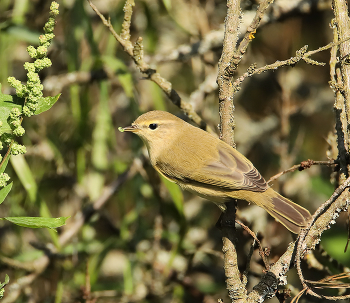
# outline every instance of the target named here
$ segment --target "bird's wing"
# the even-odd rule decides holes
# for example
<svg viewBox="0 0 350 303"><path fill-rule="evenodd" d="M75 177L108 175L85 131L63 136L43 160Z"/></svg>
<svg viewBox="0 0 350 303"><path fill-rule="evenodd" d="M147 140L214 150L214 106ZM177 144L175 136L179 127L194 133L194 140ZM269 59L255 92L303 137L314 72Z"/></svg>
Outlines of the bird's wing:
<svg viewBox="0 0 350 303"><path fill-rule="evenodd" d="M202 180L202 183L209 185L216 186L230 190L248 190L258 192L262 192L269 188L264 178L260 174L250 161L237 151L224 145L218 144L218 154L217 158L207 161L201 169L197 170L190 175L190 179L198 180Z"/></svg>
<svg viewBox="0 0 350 303"><path fill-rule="evenodd" d="M204 146L209 151L205 153L197 147L187 149L178 147L177 151L182 153L181 157L170 149L157 160L154 166L156 170L169 180L183 185L187 184L190 185L204 187L220 187L221 189L230 191L235 190L248 190L258 192L262 192L269 188L265 180L251 162L236 150L228 146L223 142L218 140L217 146L209 145ZM212 156L209 157L203 157L203 154ZM190 163L189 159L193 160Z"/></svg>

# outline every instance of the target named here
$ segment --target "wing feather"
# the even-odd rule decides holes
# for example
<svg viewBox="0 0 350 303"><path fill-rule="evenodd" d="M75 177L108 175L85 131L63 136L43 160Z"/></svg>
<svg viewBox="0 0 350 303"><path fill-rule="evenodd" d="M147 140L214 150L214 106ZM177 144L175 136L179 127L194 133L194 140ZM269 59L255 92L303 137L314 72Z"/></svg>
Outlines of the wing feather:
<svg viewBox="0 0 350 303"><path fill-rule="evenodd" d="M230 190L249 190L258 192L262 192L269 188L265 180L251 162L234 149L223 145L218 145L218 158L204 166L201 171L201 176L206 178L205 182L210 184L226 188Z"/></svg>
<svg viewBox="0 0 350 303"><path fill-rule="evenodd" d="M269 187L264 179L250 161L237 151L218 139L215 143L218 145L206 145L207 152L203 153L203 150L198 150L198 147L187 146L183 149L179 141L177 147L177 153L184 154L179 157L179 154L175 154L174 149L168 149L166 153L162 155L161 159L159 158L154 166L160 173L173 182L189 184L190 185L210 187L220 187L220 189L229 191L236 190L248 190L258 192L265 192ZM203 154L211 156L206 158L202 158ZM181 163L175 160L181 158ZM191 157L186 157L189 153L191 153ZM192 164L197 162L197 167ZM193 162L187 162L189 158Z"/></svg>

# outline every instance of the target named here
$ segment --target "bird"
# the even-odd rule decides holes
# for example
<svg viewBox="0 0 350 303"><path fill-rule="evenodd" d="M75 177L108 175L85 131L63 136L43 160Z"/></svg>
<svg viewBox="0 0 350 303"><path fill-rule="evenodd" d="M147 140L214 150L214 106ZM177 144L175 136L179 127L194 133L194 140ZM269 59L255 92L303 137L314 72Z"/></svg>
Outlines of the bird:
<svg viewBox="0 0 350 303"><path fill-rule="evenodd" d="M311 217L308 210L284 197L272 189L251 162L243 155L234 148L218 138L207 132L184 121L168 112L156 110L147 112L138 117L131 125L120 129L120 130L134 133L140 137L147 147L151 164L157 171L167 179L178 184L181 188L213 202L225 213L226 207L225 203L233 199L238 199L253 203L261 207L293 233L299 234L302 228L306 226Z"/></svg>

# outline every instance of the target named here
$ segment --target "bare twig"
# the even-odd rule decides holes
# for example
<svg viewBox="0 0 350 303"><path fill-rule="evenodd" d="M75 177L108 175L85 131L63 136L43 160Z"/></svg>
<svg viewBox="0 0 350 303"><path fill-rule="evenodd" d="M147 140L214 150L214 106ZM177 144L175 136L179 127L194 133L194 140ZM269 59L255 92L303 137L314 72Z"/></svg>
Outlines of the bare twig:
<svg viewBox="0 0 350 303"><path fill-rule="evenodd" d="M306 281L303 276L300 266L300 261L308 251L314 249L319 240L323 230L327 229L337 216L340 211L346 209L350 202L349 197L350 178L348 178L344 184L337 189L329 200L326 201L316 212L313 216L312 222L310 222L308 228L302 231L299 237L296 252L295 261L300 279L304 288L292 302L297 302L302 295L306 292L320 298L321 296L316 293L310 288L310 281ZM288 271L290 267L296 244L295 242L290 244L287 250L271 268L270 267L269 275L263 277L261 280L248 295L248 302L261 302L268 296L274 295L278 285L286 285L286 279L285 275ZM344 296L332 297L322 296L323 298L332 300L337 299L345 299L350 296Z"/></svg>
<svg viewBox="0 0 350 303"><path fill-rule="evenodd" d="M240 220L236 219L235 222L238 224L251 235L256 243L258 244L259 248L259 254L261 257L264 263L267 270L269 270L270 266L268 261L267 258L266 250L263 248L260 241L252 230L242 222Z"/></svg>
<svg viewBox="0 0 350 303"><path fill-rule="evenodd" d="M254 39L254 35L256 31L259 26L264 15L270 5L274 0L263 0L260 4L254 17L251 23L248 27L246 32L239 46L232 57L230 63L227 67L227 68L226 72L230 75L232 75L235 70L236 70L244 55L250 42Z"/></svg>
<svg viewBox="0 0 350 303"><path fill-rule="evenodd" d="M253 287L253 290L249 293L247 298L247 302L262 302L268 297L275 295L278 285L283 285L287 284L286 274L289 270L292 260L293 253L295 248L295 242L289 244L287 251L281 256L275 264L271 266L270 270L263 276L261 280L257 285Z"/></svg>
<svg viewBox="0 0 350 303"><path fill-rule="evenodd" d="M297 51L295 56L283 61L276 61L275 63L258 68L256 68L256 64L252 64L244 74L235 80L232 84L233 88L235 92L239 91L242 83L245 79L252 76L256 74L260 74L269 70L275 70L281 67L289 66L293 66L299 62L304 61L309 64L323 66L326 64L321 62L310 59L309 57L314 54L328 49L340 44L350 39L350 36L338 42L333 42L326 45L315 50L307 52L307 45L306 45Z"/></svg>
<svg viewBox="0 0 350 303"><path fill-rule="evenodd" d="M350 203L349 195L350 179L349 177L341 186L337 188L333 195L324 203L319 207L313 216L312 219L307 228L302 230L300 235L296 252L295 262L299 277L303 286L307 293L317 297L332 300L338 299L337 300L350 298L350 295L340 296L333 296L319 295L312 290L313 284L305 280L301 267L301 260L310 250L314 249L316 245L320 240L321 235L323 231L329 228L330 224L334 224L336 219L341 211L345 211L348 207Z"/></svg>
<svg viewBox="0 0 350 303"><path fill-rule="evenodd" d="M309 159L305 161L303 161L299 164L297 164L288 169L277 174L271 177L267 182L268 183L269 183L277 179L283 175L287 173L292 172L296 170L302 171L302 170L310 168L313 165L325 165L329 166L338 165L338 162L334 160L324 161L316 161Z"/></svg>
<svg viewBox="0 0 350 303"><path fill-rule="evenodd" d="M105 26L107 27L118 42L123 46L124 50L133 60L141 73L145 74L147 78L156 83L174 104L180 108L189 118L203 129L209 132L213 133L213 131L197 113L193 110L192 105L184 101L172 87L171 83L165 79L144 61L143 50L143 40L140 36L134 44L134 46L130 40L130 26L132 11L134 4L134 0L127 0L123 10L125 12L121 35L117 34L112 26L111 21L106 19L92 2L93 1L87 0L92 8L100 18Z"/></svg>

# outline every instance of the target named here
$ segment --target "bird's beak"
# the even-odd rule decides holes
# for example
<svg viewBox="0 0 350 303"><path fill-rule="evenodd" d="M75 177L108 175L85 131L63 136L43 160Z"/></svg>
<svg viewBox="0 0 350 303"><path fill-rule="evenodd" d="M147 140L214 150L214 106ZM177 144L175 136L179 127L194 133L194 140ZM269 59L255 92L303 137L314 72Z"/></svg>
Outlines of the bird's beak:
<svg viewBox="0 0 350 303"><path fill-rule="evenodd" d="M138 131L139 129L136 125L133 125L129 126L122 128L123 131L134 132Z"/></svg>

